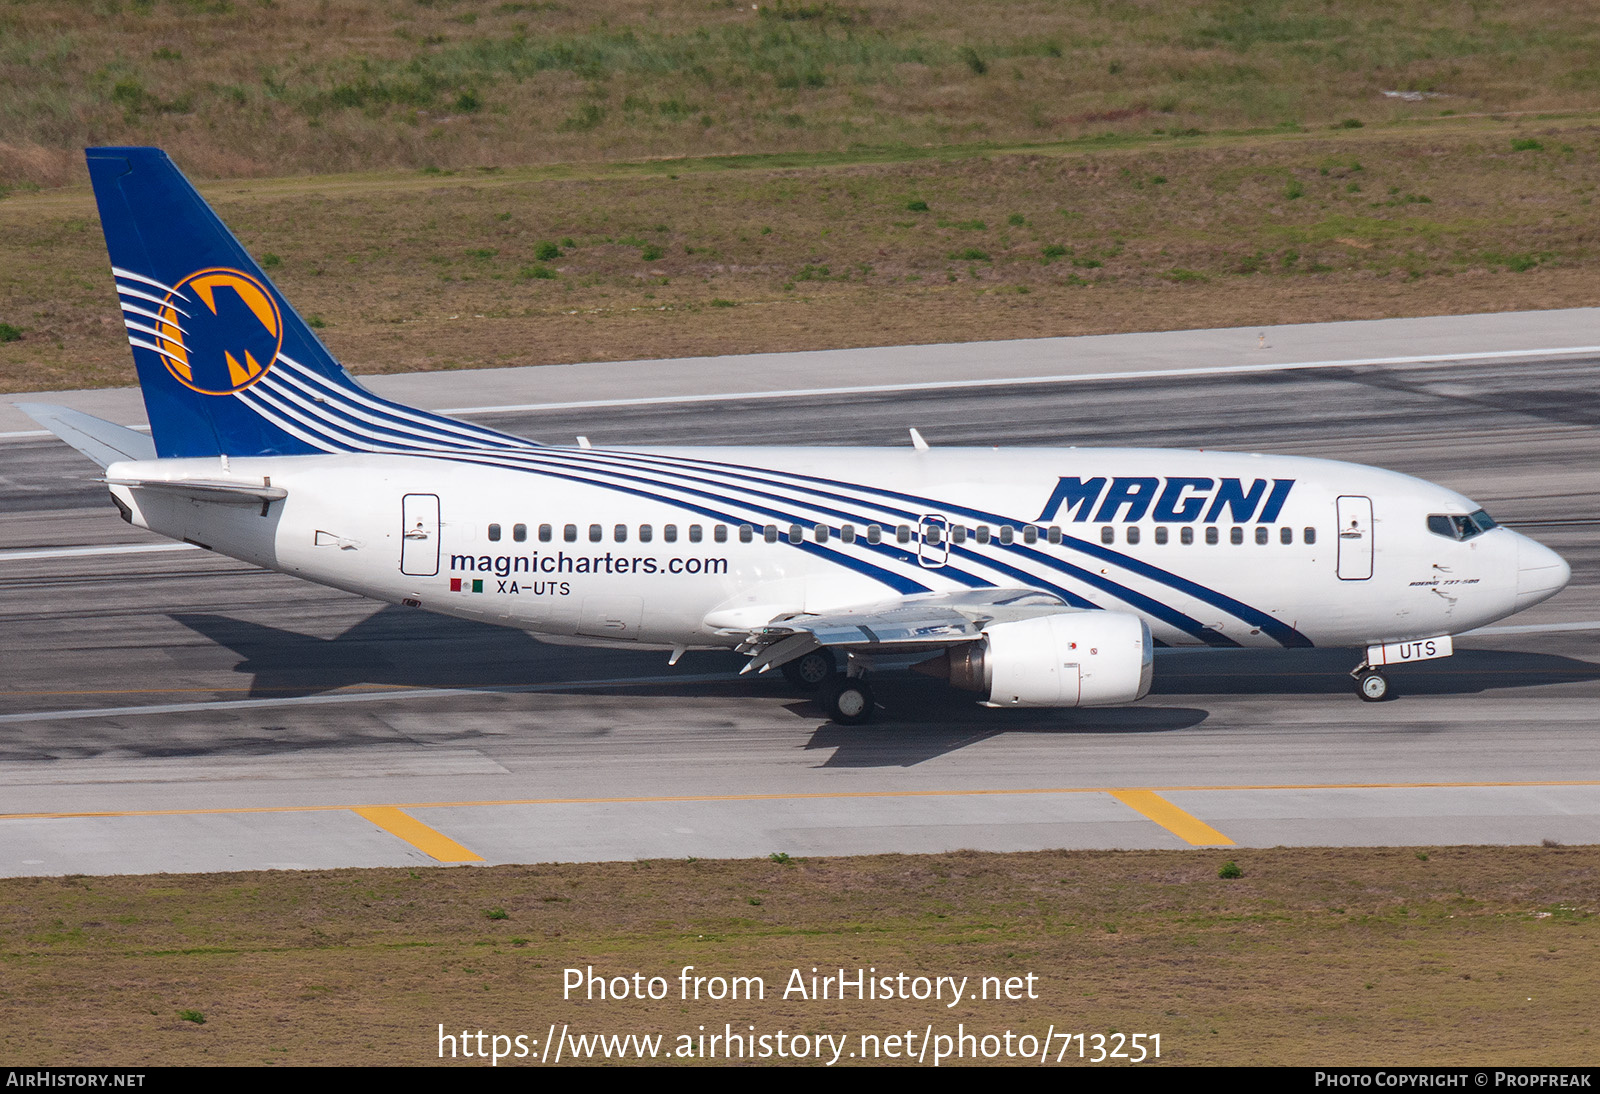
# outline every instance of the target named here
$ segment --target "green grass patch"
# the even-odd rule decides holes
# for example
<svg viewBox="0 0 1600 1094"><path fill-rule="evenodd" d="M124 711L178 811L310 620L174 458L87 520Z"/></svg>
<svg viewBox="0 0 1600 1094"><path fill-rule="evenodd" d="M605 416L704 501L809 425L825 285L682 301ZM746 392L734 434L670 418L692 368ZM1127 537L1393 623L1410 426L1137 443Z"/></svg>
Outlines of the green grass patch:
<svg viewBox="0 0 1600 1094"><path fill-rule="evenodd" d="M1209 851L978 853L679 861L420 869L277 871L249 874L0 879L0 959L8 973L0 1010L12 1054L88 1066L285 1063L356 1065L437 1062L439 1015L482 1009L510 1029L544 1029L561 1009L565 968L647 975L761 976L767 988L762 1002L613 1002L581 1009L587 1032L694 1029L750 1021L860 1032L851 1000L784 1000L781 990L794 969L876 967L881 975L1033 976L1034 995L990 1015L979 1002L959 1015L974 1030L990 1020L1038 1036L1069 1007L1083 1028L1160 1030L1163 1062L1359 1065L1399 1057L1424 1065L1581 1067L1587 1059L1600 920L1592 899L1600 847L1230 849L1230 862ZM872 1015L883 1028L917 1028L946 1015L942 1002L878 1001ZM306 1011L338 1016L339 1038L324 1023L284 1021Z"/></svg>

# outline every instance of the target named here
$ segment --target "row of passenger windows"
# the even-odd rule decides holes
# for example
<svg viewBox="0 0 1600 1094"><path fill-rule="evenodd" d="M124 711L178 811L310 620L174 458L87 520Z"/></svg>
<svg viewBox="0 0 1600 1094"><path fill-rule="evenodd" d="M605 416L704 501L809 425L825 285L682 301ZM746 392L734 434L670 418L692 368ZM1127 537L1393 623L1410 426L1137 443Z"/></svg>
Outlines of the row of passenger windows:
<svg viewBox="0 0 1600 1094"><path fill-rule="evenodd" d="M1036 544L1042 535L1050 545L1062 542L1061 527L1003 526L994 531L988 526L971 527L931 524L921 527L927 544L938 546L947 540L960 546L970 539L978 544ZM738 542L751 543L759 533L766 542L802 543L809 536L816 543L826 543L835 536L846 545L858 541L858 532L854 524L841 525L836 533L828 525L817 524L809 528L795 524L784 529L774 523L760 527L743 523L737 526ZM880 544L888 533L899 545L912 543L918 528L908 525L886 528L870 523L859 536L870 544ZM679 541L679 525L667 523L659 528L661 541L670 543ZM606 541L605 525L589 524L586 531L587 542L597 543ZM566 524L560 528L561 541L571 543L580 540L580 525ZM630 525L618 524L611 527L611 541L621 543L630 540ZM729 541L730 525L710 525L712 542L723 543ZM693 523L685 528L688 543L703 542L706 527ZM537 526L538 542L554 542L557 528L549 523ZM1196 542L1195 528L1186 524L1178 529L1178 542L1187 546ZM637 542L653 542L657 529L648 523L636 528ZM511 527L511 539L516 542L528 541L529 525L518 522ZM1254 543L1265 545L1271 541L1271 528L1258 525L1254 530ZM1125 543L1139 545L1142 533L1138 525L1125 526ZM1285 526L1278 528L1278 543L1289 546L1296 540L1293 528ZM1229 541L1237 546L1245 542L1245 527L1235 525L1229 529ZM1157 525L1152 538L1156 545L1169 544L1169 527ZM1104 525L1099 532L1102 544L1116 543L1116 526ZM1220 543L1220 529L1214 525L1204 529L1204 543L1214 545ZM504 532L501 523L488 525L488 540L501 541ZM1309 545L1316 543L1316 530L1309 526L1302 529L1302 542Z"/></svg>

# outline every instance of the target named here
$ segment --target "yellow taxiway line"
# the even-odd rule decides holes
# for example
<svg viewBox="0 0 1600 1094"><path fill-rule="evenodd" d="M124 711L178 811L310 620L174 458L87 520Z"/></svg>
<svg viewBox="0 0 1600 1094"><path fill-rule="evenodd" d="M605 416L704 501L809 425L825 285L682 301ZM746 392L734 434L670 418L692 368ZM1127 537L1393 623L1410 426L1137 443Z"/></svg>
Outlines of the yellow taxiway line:
<svg viewBox="0 0 1600 1094"><path fill-rule="evenodd" d="M0 813L0 820L25 820L315 812L376 808L415 809L531 805L587 805L703 803L751 801L780 801L1088 794L1115 794L1125 792L1165 793L1212 791L1468 789L1585 787L1600 786L1600 779L1579 780L1492 781L1300 784L1182 785L1135 787L1062 787L949 790L920 790L653 796L498 799L383 803L363 805L339 804L88 811L56 811L29 813Z"/></svg>
<svg viewBox="0 0 1600 1094"><path fill-rule="evenodd" d="M1081 787L840 792L468 800L356 805L245 806L208 808L0 813L0 821L329 812L348 810L442 863L484 862L483 857L408 814L405 810L505 806L609 805L820 800L1087 794L1106 794L1193 846L1235 846L1234 840L1162 797L1163 793L1209 791L1523 788L1600 787L1600 780L1220 785L1145 787Z"/></svg>
<svg viewBox="0 0 1600 1094"><path fill-rule="evenodd" d="M1112 797L1194 846L1233 846L1235 842L1151 790L1119 790L1110 792Z"/></svg>
<svg viewBox="0 0 1600 1094"><path fill-rule="evenodd" d="M356 807L353 812L396 837L416 847L436 860L445 863L482 862L483 858L395 807L389 806Z"/></svg>

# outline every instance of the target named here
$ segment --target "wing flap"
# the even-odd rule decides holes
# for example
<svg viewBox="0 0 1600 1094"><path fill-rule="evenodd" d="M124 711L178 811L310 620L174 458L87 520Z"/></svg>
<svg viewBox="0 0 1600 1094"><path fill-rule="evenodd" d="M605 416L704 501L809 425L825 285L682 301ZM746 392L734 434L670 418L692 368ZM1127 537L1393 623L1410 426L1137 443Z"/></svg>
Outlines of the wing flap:
<svg viewBox="0 0 1600 1094"><path fill-rule="evenodd" d="M1074 610L1056 595L1030 589L984 589L922 595L827 612L787 615L750 630L738 650L751 655L751 660L742 671L766 672L820 647L881 654L932 652L977 640L991 624Z"/></svg>

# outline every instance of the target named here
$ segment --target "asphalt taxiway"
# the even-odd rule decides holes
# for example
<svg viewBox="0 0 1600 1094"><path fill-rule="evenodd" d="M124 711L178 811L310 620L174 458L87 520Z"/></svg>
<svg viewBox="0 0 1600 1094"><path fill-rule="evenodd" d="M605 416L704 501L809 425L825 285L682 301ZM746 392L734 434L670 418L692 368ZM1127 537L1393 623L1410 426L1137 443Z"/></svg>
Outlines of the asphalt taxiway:
<svg viewBox="0 0 1600 1094"><path fill-rule="evenodd" d="M774 677L740 678L732 655L692 654L669 670L664 654L551 647L517 631L389 608L153 538L119 522L90 463L54 439L23 434L0 440L0 875L383 865L1065 847L1600 842L1600 351L1582 353L1584 316L1555 312L1573 328L1540 339L1493 326L1474 341L1464 319L1436 358L1351 340L1340 363L1273 369L1082 369L1070 378L1035 369L1026 384L898 381L877 392L822 365L758 393L727 378L634 399L614 384L603 399L545 399L499 387L481 401L462 373L436 379L431 406L519 406L473 419L547 441L905 445L912 425L936 445L1150 445L1309 454L1376 464L1451 485L1565 555L1573 581L1556 599L1459 642L1455 658L1396 671L1397 701L1364 705L1350 688L1355 651L1164 651L1151 697L1134 707L1094 711L988 711L920 680L885 684L881 720L865 728L837 727ZM1000 344L1005 353L968 363L967 378L1005 381L1027 344Z"/></svg>

